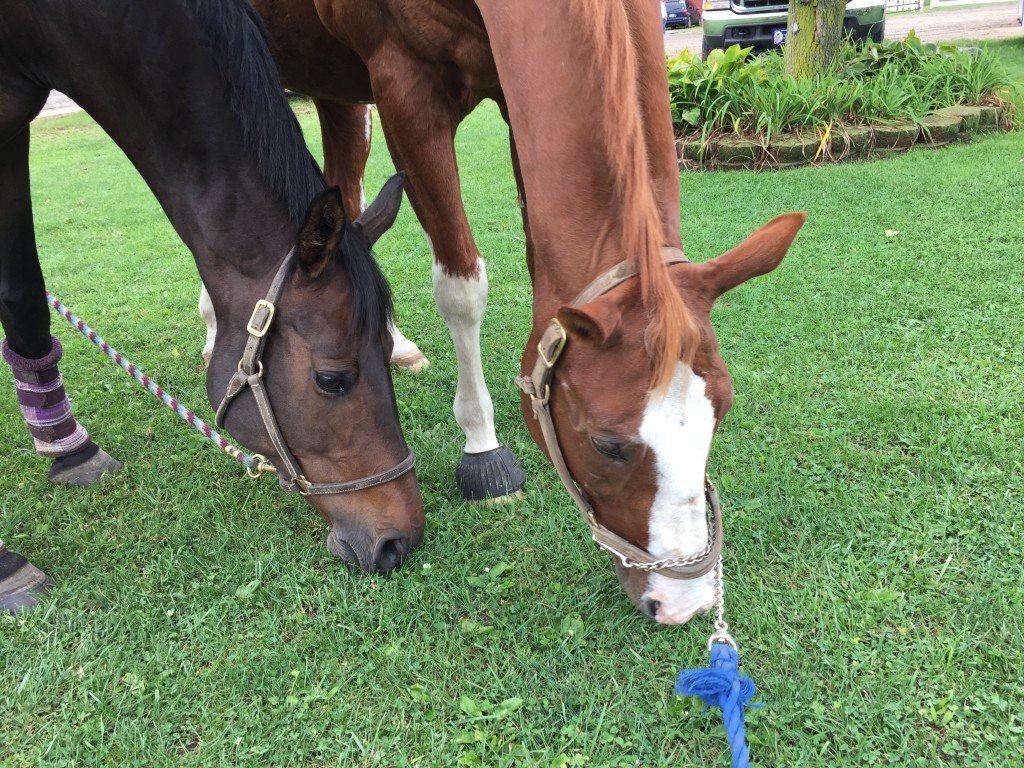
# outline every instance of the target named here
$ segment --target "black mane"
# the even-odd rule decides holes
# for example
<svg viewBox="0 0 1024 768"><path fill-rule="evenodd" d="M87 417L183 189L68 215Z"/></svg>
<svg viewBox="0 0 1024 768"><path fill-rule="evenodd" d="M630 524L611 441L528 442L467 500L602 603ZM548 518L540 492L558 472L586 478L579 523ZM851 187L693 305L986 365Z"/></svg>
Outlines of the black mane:
<svg viewBox="0 0 1024 768"><path fill-rule="evenodd" d="M230 106L242 122L244 144L256 160L260 173L278 198L285 203L297 228L303 219L311 199L326 186L322 173L307 147L300 126L286 99L276 66L269 50L269 39L262 21L246 0L183 0L205 36L210 40L221 71L230 87Z"/></svg>
<svg viewBox="0 0 1024 768"><path fill-rule="evenodd" d="M246 0L183 0L211 43L221 71L230 86L230 106L242 123L244 144L254 157L261 175L277 197L286 204L297 229L304 220L312 198L327 186L322 171L308 150L301 128L286 99L276 65L270 53L268 35L261 19ZM355 237L350 237L351 226L346 225L346 235L342 240L338 256L349 277L351 296L350 309L355 332L376 336L385 333L392 314L391 291L370 250Z"/></svg>

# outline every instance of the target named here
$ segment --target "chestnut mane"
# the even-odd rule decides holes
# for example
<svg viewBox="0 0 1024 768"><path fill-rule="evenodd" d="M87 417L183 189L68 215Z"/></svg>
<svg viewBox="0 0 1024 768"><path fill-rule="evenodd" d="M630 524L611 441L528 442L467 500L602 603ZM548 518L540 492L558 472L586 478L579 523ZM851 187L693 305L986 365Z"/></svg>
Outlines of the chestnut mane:
<svg viewBox="0 0 1024 768"><path fill-rule="evenodd" d="M654 360L653 383L656 390L663 390L671 379L680 358L691 364L700 339L699 329L672 281L661 253L661 222L649 170L649 155L641 118L638 62L625 0L569 0L573 18L589 39L587 76L599 79L605 98L589 119L596 122L595 132L604 137L608 166L612 179L610 194L622 217L616 221L609 220L599 242L618 241L622 253L637 259L642 300L650 318L645 342Z"/></svg>

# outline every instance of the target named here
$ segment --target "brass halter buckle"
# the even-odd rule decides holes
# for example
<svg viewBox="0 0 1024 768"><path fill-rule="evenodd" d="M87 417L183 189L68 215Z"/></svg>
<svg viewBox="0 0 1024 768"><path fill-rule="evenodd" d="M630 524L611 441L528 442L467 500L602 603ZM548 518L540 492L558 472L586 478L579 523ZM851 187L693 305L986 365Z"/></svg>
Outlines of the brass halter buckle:
<svg viewBox="0 0 1024 768"><path fill-rule="evenodd" d="M266 299L260 299L256 303L246 327L247 332L256 338L261 338L267 334L270 327L276 311L275 305ZM259 321L257 317L261 309L266 310L266 315L262 324L258 325Z"/></svg>
<svg viewBox="0 0 1024 768"><path fill-rule="evenodd" d="M567 334L564 328L558 320L553 318L549 324L549 330L556 329L559 335L559 339L555 347L551 350L550 357L546 354L543 345L543 338L538 342L537 349L539 355L548 369L552 368L559 358L567 343Z"/></svg>

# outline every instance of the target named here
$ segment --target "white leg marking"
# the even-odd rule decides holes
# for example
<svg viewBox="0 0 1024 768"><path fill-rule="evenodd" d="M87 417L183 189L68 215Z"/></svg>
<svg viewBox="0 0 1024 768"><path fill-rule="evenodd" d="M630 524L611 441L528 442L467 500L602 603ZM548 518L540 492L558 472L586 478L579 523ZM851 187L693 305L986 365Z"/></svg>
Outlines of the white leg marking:
<svg viewBox="0 0 1024 768"><path fill-rule="evenodd" d="M466 436L465 453L479 453L495 449L499 446L494 428L492 400L487 389L483 373L479 337L482 317L486 306L488 283L483 259L478 261L479 277L467 280L446 275L438 261L433 262L433 289L437 306L451 333L458 361L458 382L453 411L457 422Z"/></svg>
<svg viewBox="0 0 1024 768"><path fill-rule="evenodd" d="M210 296L205 286L202 286L198 304L199 312L207 328L206 340L202 353L205 363L208 367L214 350L217 330L217 324L214 307Z"/></svg>
<svg viewBox="0 0 1024 768"><path fill-rule="evenodd" d="M368 153L371 145L372 119L372 105L366 105L365 112L364 135L367 151ZM366 210L366 200L363 177L359 179L360 195L360 211Z"/></svg>
<svg viewBox="0 0 1024 768"><path fill-rule="evenodd" d="M705 381L680 362L665 397L651 396L640 429L640 436L651 448L655 456L658 486L650 513L648 550L657 558L696 554L705 548L708 538L704 484L706 466L715 424L713 406L706 394ZM660 602L655 619L661 623L681 624L713 604L713 573L694 580L677 580L652 573L644 598Z"/></svg>
<svg viewBox="0 0 1024 768"><path fill-rule="evenodd" d="M389 324L389 331L393 340L393 349L390 361L396 367L418 373L426 370L430 366L430 361L422 352L417 345L406 337L391 320Z"/></svg>

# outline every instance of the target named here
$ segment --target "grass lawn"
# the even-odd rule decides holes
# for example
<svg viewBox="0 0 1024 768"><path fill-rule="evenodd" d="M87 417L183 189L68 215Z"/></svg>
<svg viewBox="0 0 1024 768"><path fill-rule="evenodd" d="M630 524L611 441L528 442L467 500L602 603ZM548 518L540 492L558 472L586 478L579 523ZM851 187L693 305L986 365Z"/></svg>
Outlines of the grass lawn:
<svg viewBox="0 0 1024 768"><path fill-rule="evenodd" d="M608 559L589 545L575 509L523 426L513 382L528 325L530 291L505 133L496 109L486 105L460 129L459 152L469 213L493 286L482 343L501 435L523 459L530 478L524 503L494 508L462 504L451 477L462 441L450 411L456 371L451 342L433 306L426 245L408 206L378 252L397 294L399 324L434 361L425 376L396 376L400 412L418 463L428 517L427 541L398 573L385 580L350 572L324 550L325 525L301 499L247 478L56 318L66 350L64 372L79 417L126 470L83 492L52 488L19 417L8 370L0 371L0 535L60 581L44 610L22 619L0 618L0 766L296 765L301 766L699 766L728 764L720 722L671 692L677 669L704 664L708 619L673 629L644 620L621 594ZM1024 136L1018 132L936 151L921 149L883 162L769 173L685 174L682 179L684 241L695 260L717 255L780 211L806 209L809 221L779 271L730 293L713 314L738 397L712 450L711 470L725 501L728 615L766 707L748 714L754 762L761 766L1017 765L1024 750L1024 572L1024 461ZM92 122L81 115L36 124L32 160L38 236L49 287L111 342L182 400L207 414L200 357L204 329L195 309L199 282L190 258L128 161ZM367 187L376 189L392 168L378 140ZM319 153L315 116L300 104L303 127ZM1024 67L1021 43L1000 47Z"/></svg>

